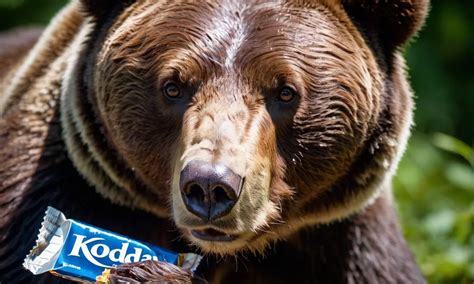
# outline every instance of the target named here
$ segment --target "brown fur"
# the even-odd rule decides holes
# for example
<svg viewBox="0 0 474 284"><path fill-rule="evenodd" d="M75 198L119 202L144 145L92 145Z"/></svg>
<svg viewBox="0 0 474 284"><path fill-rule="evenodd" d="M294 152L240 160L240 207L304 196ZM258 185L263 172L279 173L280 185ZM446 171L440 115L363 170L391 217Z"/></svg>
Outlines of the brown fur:
<svg viewBox="0 0 474 284"><path fill-rule="evenodd" d="M230 2L170 3L163 1L114 2L100 0L95 13L87 4L72 3L53 21L31 53L18 68L14 68L22 56L9 65L15 72L0 85L0 146L0 205L2 209L0 248L0 271L16 271L21 255L34 240L33 234L45 205L57 205L79 218L168 247L183 249L182 242L170 242L176 233L164 234L152 226L173 229L169 222L138 211L129 216L125 207L118 207L96 196L96 191L114 203L144 210L173 221L183 236L204 251L224 255L252 251L267 255L264 261L250 256L247 269L232 267L242 261L225 260L214 266L212 255L202 269L208 280L225 281L244 272L249 281L286 280L271 266L284 265L303 276L302 281L315 278L314 282L423 282L400 233L390 199L390 180L405 146L411 121L411 95L398 49L420 28L427 11L427 1L398 1L398 5L375 1L335 1L251 3ZM179 172L191 160L221 162L246 179L238 202L228 215L207 225L185 209L179 194ZM204 242L190 235L190 230L209 226L240 237L232 243ZM163 96L161 86L167 79L180 83L183 96L179 101L170 101ZM293 86L299 94L293 103L283 104L275 99L284 83ZM15 234L20 234L25 244L14 256L6 258L16 244ZM308 263L291 262L300 257L311 259ZM18 223L19 218L28 222L30 228ZM335 275L324 276L325 271L333 271ZM141 216L140 222L133 221L133 216ZM274 252L264 249L274 244Z"/></svg>
<svg viewBox="0 0 474 284"><path fill-rule="evenodd" d="M32 28L21 28L12 30L4 33L0 39L0 58L2 58L2 63L0 66L0 78L8 77L7 74L10 70L16 70L15 65L18 64L36 42L39 36L41 35L42 29L40 28L30 27Z"/></svg>

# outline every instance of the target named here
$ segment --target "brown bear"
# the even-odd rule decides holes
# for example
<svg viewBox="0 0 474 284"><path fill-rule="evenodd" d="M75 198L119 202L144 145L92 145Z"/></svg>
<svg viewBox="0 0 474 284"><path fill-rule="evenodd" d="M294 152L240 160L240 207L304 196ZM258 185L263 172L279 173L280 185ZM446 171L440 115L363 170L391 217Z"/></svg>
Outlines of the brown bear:
<svg viewBox="0 0 474 284"><path fill-rule="evenodd" d="M21 268L22 261L33 245L46 207L54 206L72 218L181 252L196 251L205 257L197 273L212 283L424 283L423 278L401 234L391 195L391 179L406 144L412 119L413 102L400 49L421 27L427 14L428 0L389 0L237 1L77 0L67 5L41 34L28 30L9 32L0 39L0 248L0 279L2 283L67 281L48 275L34 276Z"/></svg>

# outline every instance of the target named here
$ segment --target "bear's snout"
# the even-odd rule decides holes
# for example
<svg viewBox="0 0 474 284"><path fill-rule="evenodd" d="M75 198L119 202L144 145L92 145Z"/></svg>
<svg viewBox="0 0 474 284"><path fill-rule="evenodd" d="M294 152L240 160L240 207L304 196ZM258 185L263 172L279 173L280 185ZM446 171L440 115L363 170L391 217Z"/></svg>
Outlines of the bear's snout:
<svg viewBox="0 0 474 284"><path fill-rule="evenodd" d="M183 115L179 146L173 156L171 193L173 218L177 226L187 238L207 252L220 253L232 253L246 247L248 243L264 234L269 227L269 223L279 218L278 205L270 198L274 184L279 184L280 178L273 163L277 159L275 127L265 105L262 101L250 98L245 99L247 94L252 93L251 88L240 83L235 86L229 86L230 82L235 82L237 78L228 77L225 83L220 84L210 81L197 93ZM233 97L224 95L232 92L228 90L233 90Z"/></svg>
<svg viewBox="0 0 474 284"><path fill-rule="evenodd" d="M226 215L230 212L239 198L243 182L243 178L221 163L211 163L197 160L193 160L188 163L180 173L180 189L182 198L187 210L205 221L213 220Z"/></svg>

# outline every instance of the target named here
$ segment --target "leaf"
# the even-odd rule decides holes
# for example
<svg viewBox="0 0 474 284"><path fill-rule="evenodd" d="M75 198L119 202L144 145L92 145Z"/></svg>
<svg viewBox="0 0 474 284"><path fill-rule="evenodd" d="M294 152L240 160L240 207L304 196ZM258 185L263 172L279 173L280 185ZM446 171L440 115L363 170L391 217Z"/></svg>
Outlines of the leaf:
<svg viewBox="0 0 474 284"><path fill-rule="evenodd" d="M457 154L461 156L465 159L474 167L474 152L472 148L468 145L462 141L454 137L441 133L435 133L433 137L433 143L439 148L452 153Z"/></svg>
<svg viewBox="0 0 474 284"><path fill-rule="evenodd" d="M454 162L448 165L445 171L446 176L449 181L454 185L458 187L469 191L474 192L474 173L473 169L465 164Z"/></svg>
<svg viewBox="0 0 474 284"><path fill-rule="evenodd" d="M451 210L447 209L443 209L443 210L436 212L431 213L424 222L424 227L426 231L430 234L435 235L445 235L449 233L452 229L454 225L455 217L455 213Z"/></svg>

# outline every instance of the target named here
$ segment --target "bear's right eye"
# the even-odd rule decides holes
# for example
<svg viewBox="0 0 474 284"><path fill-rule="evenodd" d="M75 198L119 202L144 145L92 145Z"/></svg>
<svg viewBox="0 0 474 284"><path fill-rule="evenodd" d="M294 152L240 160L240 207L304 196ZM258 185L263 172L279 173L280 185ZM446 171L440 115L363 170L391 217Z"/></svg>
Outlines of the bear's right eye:
<svg viewBox="0 0 474 284"><path fill-rule="evenodd" d="M278 98L281 101L287 103L292 101L296 96L296 92L292 87L288 86L284 86L280 91Z"/></svg>
<svg viewBox="0 0 474 284"><path fill-rule="evenodd" d="M164 84L163 91L164 93L167 97L172 98L178 98L180 95L180 90L177 84L173 82L168 82Z"/></svg>

